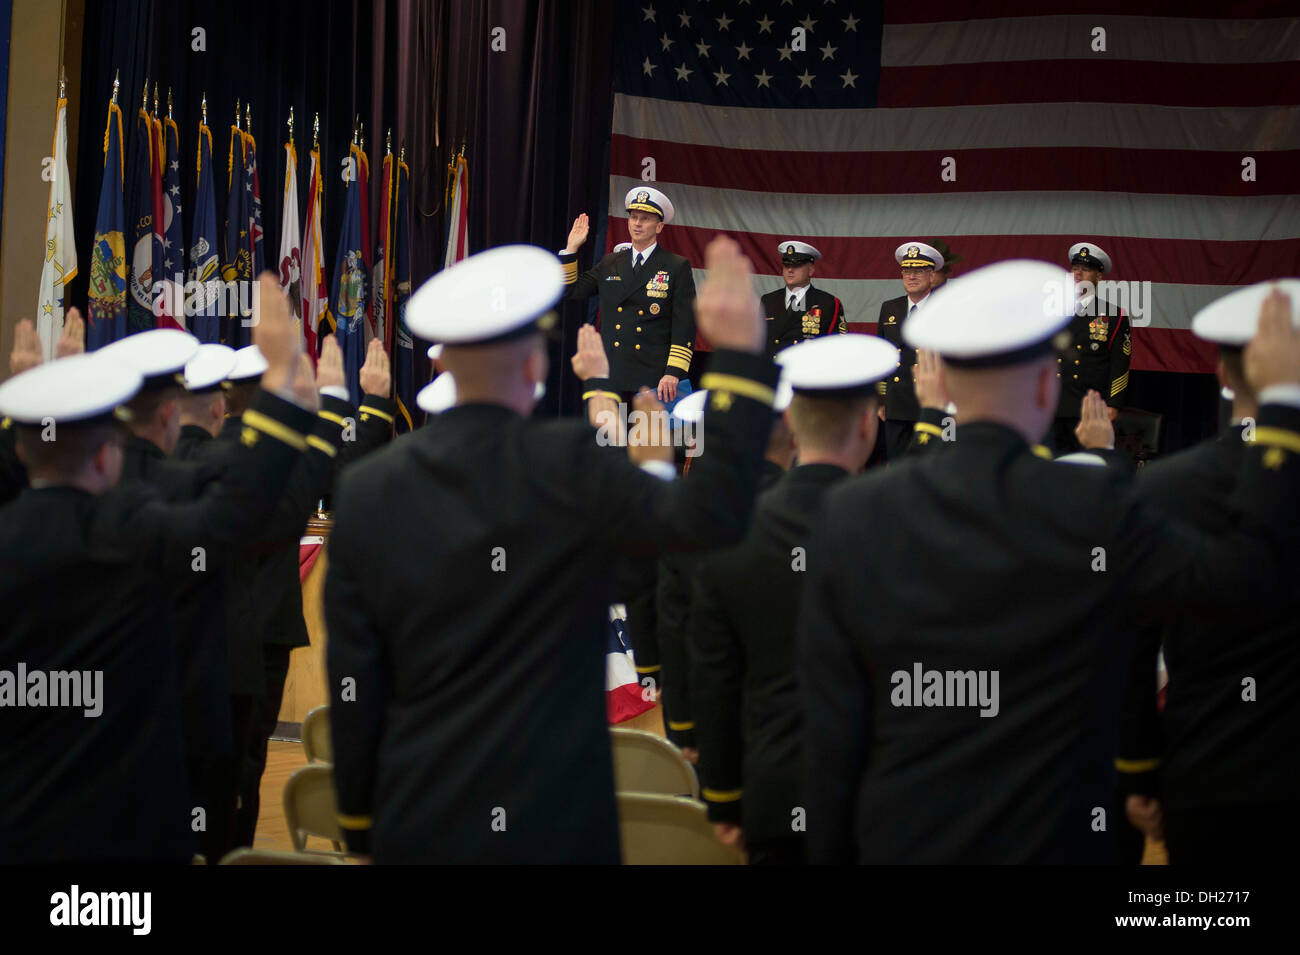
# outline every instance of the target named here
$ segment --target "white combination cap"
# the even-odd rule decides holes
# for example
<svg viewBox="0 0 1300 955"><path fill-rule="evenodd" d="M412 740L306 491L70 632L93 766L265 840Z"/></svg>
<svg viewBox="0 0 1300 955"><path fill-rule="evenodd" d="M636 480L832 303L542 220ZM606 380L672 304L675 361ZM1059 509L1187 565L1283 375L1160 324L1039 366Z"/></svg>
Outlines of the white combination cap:
<svg viewBox="0 0 1300 955"><path fill-rule="evenodd" d="M625 198L625 207L627 211L641 211L659 215L665 224L670 223L674 215L674 208L672 203L664 193L652 187L641 185L629 189Z"/></svg>
<svg viewBox="0 0 1300 955"><path fill-rule="evenodd" d="M1275 288L1290 296L1293 326L1300 326L1300 279L1275 279L1240 288L1206 305L1193 316L1191 328L1198 337L1227 347L1244 347L1257 333L1259 315L1265 299Z"/></svg>
<svg viewBox="0 0 1300 955"><path fill-rule="evenodd" d="M800 343L779 352L775 359L782 369L782 380L786 381L796 394L821 395L825 397L843 397L856 392L875 392L875 385L899 366L899 349L876 335L824 335Z"/></svg>
<svg viewBox="0 0 1300 955"><path fill-rule="evenodd" d="M216 389L225 381L235 366L237 353L230 347L215 343L201 345L195 354L186 364L184 368L185 387L192 393L199 393Z"/></svg>
<svg viewBox="0 0 1300 955"><path fill-rule="evenodd" d="M98 351L51 361L17 375L0 385L0 414L19 424L43 425L48 418L59 424L85 422L114 413L139 392L143 384L143 376L127 364L106 358Z"/></svg>
<svg viewBox="0 0 1300 955"><path fill-rule="evenodd" d="M970 367L998 367L1025 361L1069 343L1055 340L1072 318L1075 302L1075 284L1070 272L1058 266L1034 260L1010 260L979 268L956 283L948 283L932 293L926 307L918 310L903 323L903 338L911 347L938 352L948 363Z"/></svg>
<svg viewBox="0 0 1300 955"><path fill-rule="evenodd" d="M229 381L236 382L259 378L268 369L269 364L257 345L249 345L237 350L235 363L227 377Z"/></svg>
<svg viewBox="0 0 1300 955"><path fill-rule="evenodd" d="M509 245L480 252L434 275L415 292L409 303L405 319L411 331L422 338L446 344L471 344L492 342L534 330L547 316L553 322L551 311L564 289L564 270L555 255L532 245Z"/></svg>

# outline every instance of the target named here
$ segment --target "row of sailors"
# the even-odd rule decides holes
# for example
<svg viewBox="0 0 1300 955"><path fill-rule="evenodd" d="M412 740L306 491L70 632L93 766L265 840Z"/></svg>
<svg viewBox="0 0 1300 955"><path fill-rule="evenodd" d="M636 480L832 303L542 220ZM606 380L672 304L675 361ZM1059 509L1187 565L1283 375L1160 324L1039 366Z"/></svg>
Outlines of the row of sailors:
<svg viewBox="0 0 1300 955"><path fill-rule="evenodd" d="M823 337L780 353L793 396L786 413L800 461L755 501L771 436L779 370L769 357L748 263L729 239L712 242L696 313L716 352L705 379L707 447L682 481L664 473L671 447L599 447L586 423L530 419L547 363L543 329L564 283L551 255L525 246L491 250L434 276L410 302L411 331L445 345L440 360L455 375L457 402L418 431L340 474L326 590L329 674L340 821L352 850L385 861L616 861L619 847L603 696L604 627L619 555L693 553L688 652L701 659L701 691L724 701L698 728L706 798L723 840L747 843L753 861L1113 861L1119 821L1104 822L1120 774L1140 780L1125 808L1136 823L1192 833L1210 833L1201 805L1140 801L1159 777L1161 740L1138 740L1152 728L1150 672L1133 663L1136 619L1198 619L1197 636L1176 653L1166 631L1171 711L1196 721L1211 696L1216 712L1182 743L1232 757L1216 802L1226 817L1244 802L1295 805L1295 771L1273 758L1296 727L1285 684L1295 669L1294 596L1284 587L1300 542L1300 341L1291 300L1267 286L1236 292L1196 320L1223 348L1223 373L1243 402L1255 402L1250 438L1204 483L1191 456L1169 459L1170 484L1191 486L1219 526L1160 502L1119 469L1061 467L1033 453L1057 409L1057 356L1072 315L1043 308L1042 286L1067 274L1043 263L1005 262L979 270L903 323L907 344L941 356L942 386L960 411L954 437L881 472L855 478L874 445L880 382L899 368L898 350L870 336ZM50 671L103 665L109 721L91 726L64 713L5 711L6 793L14 858L186 856L183 753L160 699L178 705L172 662L177 594L193 581L193 548L228 554L268 522L301 455L331 443L304 409L320 400L272 278L254 337L267 363L224 467L202 490L168 500L135 485L116 488L121 459L113 413L150 377L98 356L52 362L0 385L0 410L14 421L31 484L1 515L2 590L13 615L4 655ZM575 361L594 417L618 400L601 336L584 332ZM1223 653L1250 662L1253 708L1227 706L1242 679L1220 667ZM944 674L979 674L979 707L944 697ZM1107 421L1096 394L1084 405L1090 427ZM51 419L61 438L42 449L39 430ZM1180 709L1171 701L1181 671L1188 694ZM1277 830L1294 835L1294 811Z"/></svg>

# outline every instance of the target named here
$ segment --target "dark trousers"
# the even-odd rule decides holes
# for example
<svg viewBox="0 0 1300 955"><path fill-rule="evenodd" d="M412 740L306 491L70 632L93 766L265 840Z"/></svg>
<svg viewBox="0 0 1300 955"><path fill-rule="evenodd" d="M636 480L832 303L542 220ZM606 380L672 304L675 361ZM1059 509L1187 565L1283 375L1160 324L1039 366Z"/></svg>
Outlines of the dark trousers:
<svg viewBox="0 0 1300 955"><path fill-rule="evenodd" d="M240 837L249 840L243 844L252 845L260 806L260 782L266 766L269 738L275 730L282 701L292 647L285 645L265 644L263 649L266 680L264 696L254 701L251 731L245 761L245 775L242 795Z"/></svg>
<svg viewBox="0 0 1300 955"><path fill-rule="evenodd" d="M1165 837L1170 865L1245 866L1259 864L1283 864L1294 857L1300 846L1300 800L1271 803L1244 803L1185 808L1166 808L1164 812Z"/></svg>
<svg viewBox="0 0 1300 955"><path fill-rule="evenodd" d="M236 807L238 796L239 764L238 751L234 750L222 754L205 756L201 761L190 765L191 790L197 805L205 810L205 829L196 834L199 852L203 854L208 864L214 865L226 854L236 847Z"/></svg>
<svg viewBox="0 0 1300 955"><path fill-rule="evenodd" d="M913 436L916 422L912 420L889 419L884 422L885 427L886 455L889 460L894 460L900 458L905 454Z"/></svg>
<svg viewBox="0 0 1300 955"><path fill-rule="evenodd" d="M230 699L232 718L232 733L235 749L232 762L230 783L233 788L236 807L230 833L231 848L252 847L255 833L258 801L255 788L250 802L248 782L251 768L249 755L253 736L254 717L258 700L253 695L232 695Z"/></svg>
<svg viewBox="0 0 1300 955"><path fill-rule="evenodd" d="M806 864L804 845L804 839L801 835L752 843L747 846L748 856L748 864L752 866L762 865L775 866L798 866Z"/></svg>

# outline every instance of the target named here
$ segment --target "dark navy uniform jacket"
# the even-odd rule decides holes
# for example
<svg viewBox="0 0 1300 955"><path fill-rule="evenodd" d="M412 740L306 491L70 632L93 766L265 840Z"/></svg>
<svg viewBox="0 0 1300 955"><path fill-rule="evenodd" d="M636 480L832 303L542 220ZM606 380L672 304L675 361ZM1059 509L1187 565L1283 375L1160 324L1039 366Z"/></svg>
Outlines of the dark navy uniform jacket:
<svg viewBox="0 0 1300 955"><path fill-rule="evenodd" d="M778 351L807 339L830 333L847 333L847 324L842 303L838 298L826 291L810 286L805 293L802 311L790 311L786 306L786 290L782 288L765 294L761 300L767 322L766 326L768 354L774 356Z"/></svg>
<svg viewBox="0 0 1300 955"><path fill-rule="evenodd" d="M690 371L695 335L694 303L695 287L689 260L657 246L638 271L633 268L633 250L606 254L587 272L578 274L576 254L559 256L565 271L566 297L584 299L597 294L600 300L600 330L610 365L609 386L615 392L635 391L642 386L656 388L663 375L685 378Z"/></svg>
<svg viewBox="0 0 1300 955"><path fill-rule="evenodd" d="M287 402L263 393L245 415L238 463L193 501L167 505L153 489L134 482L99 496L68 487L26 490L0 512L0 602L7 616L0 634L0 669L14 671L20 661L31 671L102 671L102 714L86 718L81 708L0 708L0 863L70 860L188 860L193 851L191 799L186 779L176 667L173 605L176 590L192 573L193 547L206 547L210 557L252 533L267 517L302 447L311 416Z"/></svg>
<svg viewBox="0 0 1300 955"><path fill-rule="evenodd" d="M346 471L340 479L326 583L327 664L340 823L354 852L371 850L377 862L618 862L620 852L604 685L608 613L618 553L704 548L737 541L748 523L771 420L777 369L766 357L718 351L702 384L714 392L704 420L710 444L687 480L666 482L632 465L622 448L597 446L594 430L583 421L527 419L500 405L472 404L454 407Z"/></svg>
<svg viewBox="0 0 1300 955"><path fill-rule="evenodd" d="M220 552L202 556L202 563L193 566L176 591L175 622L183 730L191 773L202 772L212 759L231 752L232 745L225 631L226 564ZM208 485L220 477L218 469L193 462L168 458L159 447L143 437L133 437L128 444L124 457L122 482L137 481L154 488L167 503L181 503L198 499Z"/></svg>
<svg viewBox="0 0 1300 955"><path fill-rule="evenodd" d="M741 545L704 556L697 576L689 639L692 695L705 801L713 821L742 823L749 843L786 839L792 835L793 808L803 805L803 717L797 682L796 635L805 571L795 557L795 547L807 548L812 524L827 491L849 474L835 465L814 464L795 467L759 497L751 529Z"/></svg>
<svg viewBox="0 0 1300 955"><path fill-rule="evenodd" d="M915 421L919 419L920 408L915 392L912 368L917 360L916 351L902 339L902 328L912 304L906 294L882 303L878 319L877 335L900 349L900 366L879 387L888 420Z"/></svg>
<svg viewBox="0 0 1300 955"><path fill-rule="evenodd" d="M1112 861L1112 835L1124 821L1110 818L1104 830L1096 828L1097 810L1112 807L1121 704L1133 650L1133 627L1141 614L1193 614L1275 598L1292 581L1300 527L1300 409L1266 404L1259 414L1260 443L1246 450L1237 480L1242 519L1227 533L1217 538L1171 520L1135 494L1130 476L1111 468L1069 467L1038 458L1019 434L1001 425L979 422L962 425L943 452L907 457L895 466L845 481L829 492L810 548L801 624L801 689L806 699L807 829L812 861L945 863ZM943 679L942 706L926 706L923 694L906 690L917 667ZM983 717L964 691L982 673L988 689L997 673L996 715ZM888 553L890 559L864 569L862 553Z"/></svg>
<svg viewBox="0 0 1300 955"><path fill-rule="evenodd" d="M1118 766L1124 789L1159 796L1167 806L1181 808L1285 801L1300 798L1300 762L1291 757L1300 741L1300 706L1296 705L1295 688L1300 680L1300 589L1294 583L1271 598L1232 614L1208 616L1145 629L1140 636ZM1232 501L1247 448L1240 425L1228 428L1220 437L1148 465L1138 472L1138 494L1167 513L1214 535L1226 533L1239 517ZM1158 712L1155 685L1156 656L1162 643L1169 680L1163 713ZM1247 699L1246 679L1252 682L1253 699Z"/></svg>
<svg viewBox="0 0 1300 955"><path fill-rule="evenodd" d="M1064 355L1059 358L1061 386L1057 413L1059 417L1080 417L1082 399L1090 389L1097 390L1111 408L1122 407L1128 385L1132 346L1129 320L1118 306L1098 297L1093 300L1092 314L1076 315L1069 324L1070 342Z"/></svg>

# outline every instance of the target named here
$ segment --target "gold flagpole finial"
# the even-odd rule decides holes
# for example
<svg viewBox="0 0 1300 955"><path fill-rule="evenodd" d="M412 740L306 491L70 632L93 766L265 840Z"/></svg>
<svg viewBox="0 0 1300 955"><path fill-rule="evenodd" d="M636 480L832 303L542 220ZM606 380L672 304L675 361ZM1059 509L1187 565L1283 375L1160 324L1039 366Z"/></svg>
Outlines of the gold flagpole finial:
<svg viewBox="0 0 1300 955"><path fill-rule="evenodd" d="M360 147L363 153L365 149L364 122L361 122L359 127L360 131Z"/></svg>
<svg viewBox="0 0 1300 955"><path fill-rule="evenodd" d="M314 117L313 128L313 150L319 150L319 140L318 142L320 124L319 117L319 113L317 112Z"/></svg>
<svg viewBox="0 0 1300 955"><path fill-rule="evenodd" d="M201 122L205 127L207 124L207 109L206 94L205 90L202 94L201 105Z"/></svg>
<svg viewBox="0 0 1300 955"><path fill-rule="evenodd" d="M251 101L245 103L245 131L252 133L251 132Z"/></svg>
<svg viewBox="0 0 1300 955"><path fill-rule="evenodd" d="M386 142L385 155L391 156L392 152L391 145L391 128L386 131Z"/></svg>
<svg viewBox="0 0 1300 955"><path fill-rule="evenodd" d="M360 121L360 116L358 113L354 122L354 134L352 142L354 146L358 144L359 138L359 132L358 128Z"/></svg>
<svg viewBox="0 0 1300 955"><path fill-rule="evenodd" d="M235 127L242 130L240 108L241 103L238 97L236 101L235 120Z"/></svg>
<svg viewBox="0 0 1300 955"><path fill-rule="evenodd" d="M153 102L153 110L155 117L158 113L159 103L159 88L157 82L154 83Z"/></svg>
<svg viewBox="0 0 1300 955"><path fill-rule="evenodd" d="M66 75L63 65L61 64L60 69L59 92L59 99L63 99L66 98Z"/></svg>
<svg viewBox="0 0 1300 955"><path fill-rule="evenodd" d="M168 109L168 119L173 121L173 102L172 89L169 87L167 99Z"/></svg>
<svg viewBox="0 0 1300 955"><path fill-rule="evenodd" d="M142 93L141 110L147 112L148 108L148 80L146 77Z"/></svg>
<svg viewBox="0 0 1300 955"><path fill-rule="evenodd" d="M399 151L399 163L404 163L405 159L405 144L401 144Z"/></svg>
<svg viewBox="0 0 1300 955"><path fill-rule="evenodd" d="M287 122L289 134L289 143L292 147L294 143L294 111L291 105Z"/></svg>
<svg viewBox="0 0 1300 955"><path fill-rule="evenodd" d="M117 104L120 85L120 71L115 71L115 75L113 83L112 102L113 104Z"/></svg>

